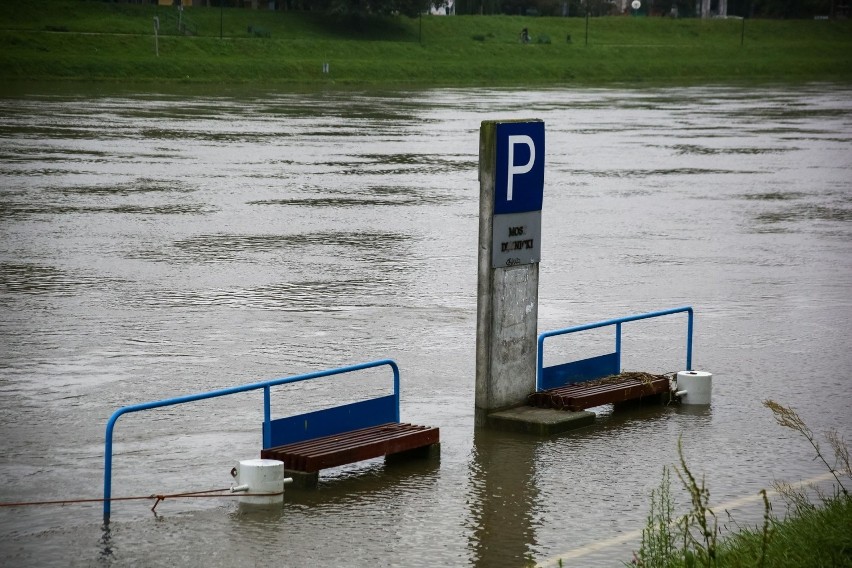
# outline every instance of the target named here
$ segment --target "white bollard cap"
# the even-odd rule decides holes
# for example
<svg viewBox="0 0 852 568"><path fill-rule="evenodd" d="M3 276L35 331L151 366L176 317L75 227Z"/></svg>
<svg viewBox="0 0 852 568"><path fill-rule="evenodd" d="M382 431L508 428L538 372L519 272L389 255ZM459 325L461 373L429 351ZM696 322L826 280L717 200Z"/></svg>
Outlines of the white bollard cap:
<svg viewBox="0 0 852 568"><path fill-rule="evenodd" d="M251 459L240 461L236 468L237 472L236 478L238 486L248 486L247 495L239 498L241 504L256 505L279 505L283 503L284 479L284 466L283 461L267 459ZM268 495L250 495L259 493Z"/></svg>
<svg viewBox="0 0 852 568"><path fill-rule="evenodd" d="M708 372L690 370L692 371L682 371L677 373L677 391L685 393L681 395L681 403L685 405L710 405L711 401L712 385L712 374Z"/></svg>

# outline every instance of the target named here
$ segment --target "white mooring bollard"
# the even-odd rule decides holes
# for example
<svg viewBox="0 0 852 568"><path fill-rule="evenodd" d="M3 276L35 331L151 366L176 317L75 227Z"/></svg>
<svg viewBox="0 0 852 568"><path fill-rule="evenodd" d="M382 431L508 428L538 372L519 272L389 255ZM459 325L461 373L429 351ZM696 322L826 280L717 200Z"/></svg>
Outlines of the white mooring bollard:
<svg viewBox="0 0 852 568"><path fill-rule="evenodd" d="M698 371L682 371L677 373L676 382L676 390L675 395L681 398L682 404L689 405L710 405L711 401L712 383L712 374L708 372Z"/></svg>
<svg viewBox="0 0 852 568"><path fill-rule="evenodd" d="M251 459L240 461L231 473L237 479L237 485L231 487L231 492L244 492L248 494L239 498L240 505L281 505L283 501L284 484L292 482L292 478L284 478L284 465L282 461L267 459Z"/></svg>

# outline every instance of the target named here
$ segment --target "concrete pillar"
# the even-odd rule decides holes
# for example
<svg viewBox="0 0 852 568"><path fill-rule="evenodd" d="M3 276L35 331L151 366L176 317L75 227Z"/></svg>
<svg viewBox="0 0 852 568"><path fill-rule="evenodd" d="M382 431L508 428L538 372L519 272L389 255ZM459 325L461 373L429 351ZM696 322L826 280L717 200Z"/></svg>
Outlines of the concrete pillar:
<svg viewBox="0 0 852 568"><path fill-rule="evenodd" d="M479 155L480 205L478 273L476 368L476 385L475 400L477 425L484 425L487 413L525 404L528 395L535 390L541 204L542 200L544 159L544 124L540 121L484 121L481 126ZM532 195L530 203L523 201ZM504 146L498 150L498 142Z"/></svg>

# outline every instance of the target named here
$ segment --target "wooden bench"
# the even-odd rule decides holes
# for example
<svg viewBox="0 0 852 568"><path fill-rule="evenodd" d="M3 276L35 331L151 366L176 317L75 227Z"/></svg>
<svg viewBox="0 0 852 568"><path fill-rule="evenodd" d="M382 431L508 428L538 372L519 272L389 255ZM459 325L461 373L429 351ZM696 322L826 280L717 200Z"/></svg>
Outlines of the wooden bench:
<svg viewBox="0 0 852 568"><path fill-rule="evenodd" d="M687 313L686 352L686 368L691 369L693 317L693 309L689 305L669 309L612 319L541 333L538 338L536 391L528 396L528 403L533 406L579 411L609 403L619 404L637 400L660 400L670 393L670 379L666 376L639 372L621 373L621 347L622 327L625 323L682 313ZM544 366L544 343L548 338L606 327L615 327L615 352L548 366Z"/></svg>
<svg viewBox="0 0 852 568"><path fill-rule="evenodd" d="M399 419L399 386L398 373L395 367L394 394L270 421L266 427L261 458L284 461L285 475L293 478L295 487L308 488L316 487L321 470L384 456L386 460L413 457L428 457L439 451L439 428L401 423Z"/></svg>
<svg viewBox="0 0 852 568"><path fill-rule="evenodd" d="M569 384L564 386L536 392L530 395L529 400L531 405L542 408L563 409L573 411L578 411L593 407L611 403L617 404L667 394L670 390L670 382L668 377L651 375L644 373L625 373L623 379L616 375L610 382L590 381Z"/></svg>
<svg viewBox="0 0 852 568"><path fill-rule="evenodd" d="M261 458L283 461L285 469L290 470L311 473L329 468L383 456L389 456L433 445L439 443L439 428L392 422L371 427L270 448L261 452Z"/></svg>

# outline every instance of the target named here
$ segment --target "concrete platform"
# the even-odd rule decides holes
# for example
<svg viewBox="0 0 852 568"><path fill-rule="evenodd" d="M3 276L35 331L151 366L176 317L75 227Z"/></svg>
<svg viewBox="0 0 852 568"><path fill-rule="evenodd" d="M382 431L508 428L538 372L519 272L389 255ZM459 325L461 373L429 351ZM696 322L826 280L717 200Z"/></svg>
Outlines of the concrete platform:
<svg viewBox="0 0 852 568"><path fill-rule="evenodd" d="M594 412L584 411L571 411L540 408L525 405L487 414L487 422L488 426L495 429L543 435L550 435L584 427L593 424L596 416Z"/></svg>

